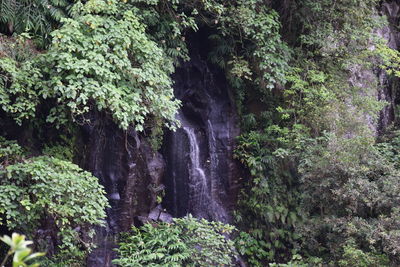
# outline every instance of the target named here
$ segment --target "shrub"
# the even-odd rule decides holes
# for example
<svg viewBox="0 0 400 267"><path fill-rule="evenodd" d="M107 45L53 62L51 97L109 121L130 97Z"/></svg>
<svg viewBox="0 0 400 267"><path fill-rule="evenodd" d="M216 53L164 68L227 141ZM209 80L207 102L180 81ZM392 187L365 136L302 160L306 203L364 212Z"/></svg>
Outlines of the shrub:
<svg viewBox="0 0 400 267"><path fill-rule="evenodd" d="M102 220L106 215L104 210L107 205L107 200L103 188L98 182L97 178L72 163L55 158L40 156L12 165L6 166L4 170L0 170L0 215L4 216L4 221L9 229L17 229L27 234L32 238L36 236L37 230L43 227L52 231L49 235L56 240L56 244L61 254L73 252L88 251L93 245L87 236L93 234L93 230L89 231L91 225L102 225ZM79 254L82 258L85 253L74 253L73 255Z"/></svg>

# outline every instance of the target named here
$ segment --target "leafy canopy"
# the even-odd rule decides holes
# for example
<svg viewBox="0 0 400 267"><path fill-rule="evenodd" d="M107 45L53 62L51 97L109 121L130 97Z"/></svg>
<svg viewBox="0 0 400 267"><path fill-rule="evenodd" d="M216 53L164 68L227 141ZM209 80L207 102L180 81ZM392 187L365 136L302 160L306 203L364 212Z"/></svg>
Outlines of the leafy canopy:
<svg viewBox="0 0 400 267"><path fill-rule="evenodd" d="M54 98L75 116L87 113L90 109L107 110L121 127L125 129L131 124L135 125L136 130L142 131L146 119L156 118L165 120L169 127L174 128L174 115L180 103L174 99L171 80L169 76L174 70L172 62L157 45L154 41L150 40L145 33L145 27L139 20L138 16L130 9L128 5L118 1L90 0L82 7L80 15L73 19L65 19L62 27L52 33L53 39L52 45L47 53L41 57L40 63L43 67L43 71L48 79L45 83L44 89L40 93L45 98ZM58 118L53 116L50 120Z"/></svg>
<svg viewBox="0 0 400 267"><path fill-rule="evenodd" d="M21 62L5 57L0 59L0 99L3 109L21 124L23 120L34 117L38 105L45 100L55 103L47 118L48 122L64 123L70 118L81 118L91 110L104 110L124 129L133 124L138 131L144 131L145 122L165 122L168 127L174 129L176 125L175 114L180 102L174 99L172 85L170 76L174 70L172 58L167 56L162 48L144 33L146 29L140 18L139 11L129 4L118 1L89 0L84 4L78 2L74 7L76 14L73 18L64 18L62 27L52 33L53 41L47 52Z"/></svg>

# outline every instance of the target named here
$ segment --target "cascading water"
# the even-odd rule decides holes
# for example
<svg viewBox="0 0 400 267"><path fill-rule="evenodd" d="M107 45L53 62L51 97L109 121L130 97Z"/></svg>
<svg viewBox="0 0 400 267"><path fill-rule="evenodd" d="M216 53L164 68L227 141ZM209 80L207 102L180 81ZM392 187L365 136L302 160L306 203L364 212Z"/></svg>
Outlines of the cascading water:
<svg viewBox="0 0 400 267"><path fill-rule="evenodd" d="M190 149L190 154L191 164L189 177L190 181L190 184L194 185L194 188L191 190L194 194L195 200L198 200L199 206L206 207L208 200L206 193L208 191L207 187L207 182L206 177L204 171L200 165L200 152L196 136L193 128L183 126L183 128L187 135L189 139Z"/></svg>
<svg viewBox="0 0 400 267"><path fill-rule="evenodd" d="M164 141L163 154L166 161L166 172L163 180L166 185L166 196L163 204L172 215L178 217L184 216L189 213L196 217L229 222L231 218L229 214L235 199L238 179L238 171L233 156L234 139L238 135L237 118L226 80L220 70L208 64L201 56L194 44L191 54L191 60L182 64L176 71L174 76L176 97L182 101L183 105L177 117L181 124L181 128L174 132L167 132Z"/></svg>
<svg viewBox="0 0 400 267"><path fill-rule="evenodd" d="M199 139L196 135L195 128L189 124L183 115L179 114L177 118L181 123L182 130L186 136L188 143L189 148L188 152L189 156L188 169L188 180L190 201L194 203L198 203L194 206L192 213L199 217L207 217L206 213L203 212L212 204L212 200L207 193L209 189L207 178L204 170L201 163L199 143ZM179 191L174 190L174 201L179 201ZM175 189L177 177L176 178L177 173L175 172L171 178L174 179ZM174 208L178 207L175 203Z"/></svg>

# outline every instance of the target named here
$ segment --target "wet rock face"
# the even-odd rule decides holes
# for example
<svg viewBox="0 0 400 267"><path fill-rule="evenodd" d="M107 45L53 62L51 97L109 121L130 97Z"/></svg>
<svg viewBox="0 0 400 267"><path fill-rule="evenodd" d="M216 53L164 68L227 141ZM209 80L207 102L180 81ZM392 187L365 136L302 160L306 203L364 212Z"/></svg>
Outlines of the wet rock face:
<svg viewBox="0 0 400 267"><path fill-rule="evenodd" d="M117 233L129 230L139 216L147 216L150 211L156 206L156 196L157 192L152 189L160 187L161 178L165 167L164 162L160 154L153 152L149 145L140 138L135 131L131 129L126 132L121 131L110 119L103 117L95 117L90 124L84 126L87 148L87 157L85 161L86 169L92 172L99 180L104 187L111 207L106 210L107 214L107 219L106 226L101 228L97 229L96 240L99 248L94 251L89 258L88 262L88 266L112 266L110 262L115 256L112 249L115 244L115 238Z"/></svg>
<svg viewBox="0 0 400 267"><path fill-rule="evenodd" d="M400 5L399 1L395 0L391 0L393 1L387 1L382 4L381 9L381 13L387 17L389 24L381 29L379 34L388 41L388 45L389 47L394 49L398 49L400 45L400 33L397 29L397 25L399 25L400 15Z"/></svg>
<svg viewBox="0 0 400 267"><path fill-rule="evenodd" d="M394 106L399 103L395 103L399 97L396 93L396 89L399 83L397 78L390 79L384 71L380 70L378 73L378 78L380 87L378 91L378 99L388 102L388 104L380 113L378 128L378 132L382 132L393 122L394 118ZM399 25L400 15L400 2L395 0L384 2L381 7L381 13L387 17L388 21L388 25L378 30L378 35L386 40L389 47L393 49L399 49L400 45L400 32L398 29L397 25Z"/></svg>
<svg viewBox="0 0 400 267"><path fill-rule="evenodd" d="M377 120L366 114L362 117L358 118L362 124L367 125L372 131L375 136L382 134L385 130L394 120L394 110L396 99L400 99L396 94L396 87L398 87L398 78L389 77L386 72L379 68L379 62L374 62L374 68L368 68L357 65L352 66L351 70L351 76L349 80L350 84L364 89L364 93L377 99L389 103L381 111ZM393 49L399 49L400 45L400 34L397 25L399 25L400 13L400 2L395 0L382 2L379 12L381 16L386 16L388 23L384 26L375 30L376 35L386 40L389 47ZM374 47L370 46L371 51L376 48ZM350 105L350 109L355 108Z"/></svg>
<svg viewBox="0 0 400 267"><path fill-rule="evenodd" d="M163 155L166 161L166 170L163 182L166 186L166 194L163 205L173 216L180 217L190 213L196 217L198 217L226 222L230 222L230 211L234 205L237 188L238 170L236 163L233 159L233 152L236 136L240 133L237 124L237 116L227 83L222 72L209 64L200 54L200 50L204 50L205 46L201 41L207 38L197 38L192 39L190 61L183 63L176 71L173 77L175 83L174 88L176 97L182 101L182 107L177 116L183 126L175 132L168 132L164 138Z"/></svg>

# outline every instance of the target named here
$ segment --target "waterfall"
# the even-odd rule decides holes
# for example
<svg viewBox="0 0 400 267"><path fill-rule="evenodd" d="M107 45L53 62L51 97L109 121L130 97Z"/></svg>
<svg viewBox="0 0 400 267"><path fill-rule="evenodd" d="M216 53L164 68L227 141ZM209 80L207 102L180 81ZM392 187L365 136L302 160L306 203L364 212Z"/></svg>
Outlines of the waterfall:
<svg viewBox="0 0 400 267"><path fill-rule="evenodd" d="M190 175L190 179L191 183L194 187L195 195L199 196L197 199L200 205L205 205L205 194L208 190L207 189L207 183L206 176L203 169L200 165L200 152L197 140L193 128L183 127L184 131L186 132L189 139L190 147L190 156L191 162Z"/></svg>
<svg viewBox="0 0 400 267"><path fill-rule="evenodd" d="M116 256L113 250L119 232L128 231L133 224L137 226L143 224L146 220L169 219L165 209L174 217L182 217L190 213L195 217L226 222L230 222L230 213L236 200L239 179L240 175L236 163L232 158L235 138L239 133L236 112L225 77L222 71L211 66L203 59L193 45L200 42L192 42L191 60L182 63L173 76L175 96L183 102L177 116L183 126L174 131L166 131L160 153L152 150L143 135L136 133L132 127L125 132L118 128L107 115L100 113L93 115L89 124L83 126L84 135L88 153L83 165L96 176L105 187L111 207L107 209L107 219L105 227L96 230L96 239L98 246L90 255L87 262L87 267L112 267L111 260ZM159 188L166 189L161 208L158 204Z"/></svg>
<svg viewBox="0 0 400 267"><path fill-rule="evenodd" d="M166 195L162 205L174 216L181 217L190 213L195 217L226 222L231 222L230 212L235 201L238 177L238 171L233 156L233 150L235 139L239 132L237 126L237 118L226 81L220 70L212 67L196 53L192 53L190 61L183 63L181 67L177 69L173 77L175 82L175 95L184 103L177 116L182 126L174 132L168 132L164 138L163 155L166 161L166 170L163 181L166 186Z"/></svg>
<svg viewBox="0 0 400 267"><path fill-rule="evenodd" d="M199 139L196 134L196 130L185 118L182 114L178 114L177 118L181 123L183 132L184 132L188 141L188 147L187 151L189 155L189 161L186 166L187 166L189 177L188 176L189 198L189 203L192 203L192 209L191 213L198 217L202 217L207 218L208 216L206 211L208 206L212 204L212 199L210 199L209 180L202 165L201 160L199 144ZM179 201L179 193L175 189L174 201ZM174 188L176 188L176 173L173 178L175 184ZM177 206L175 203L175 209Z"/></svg>

